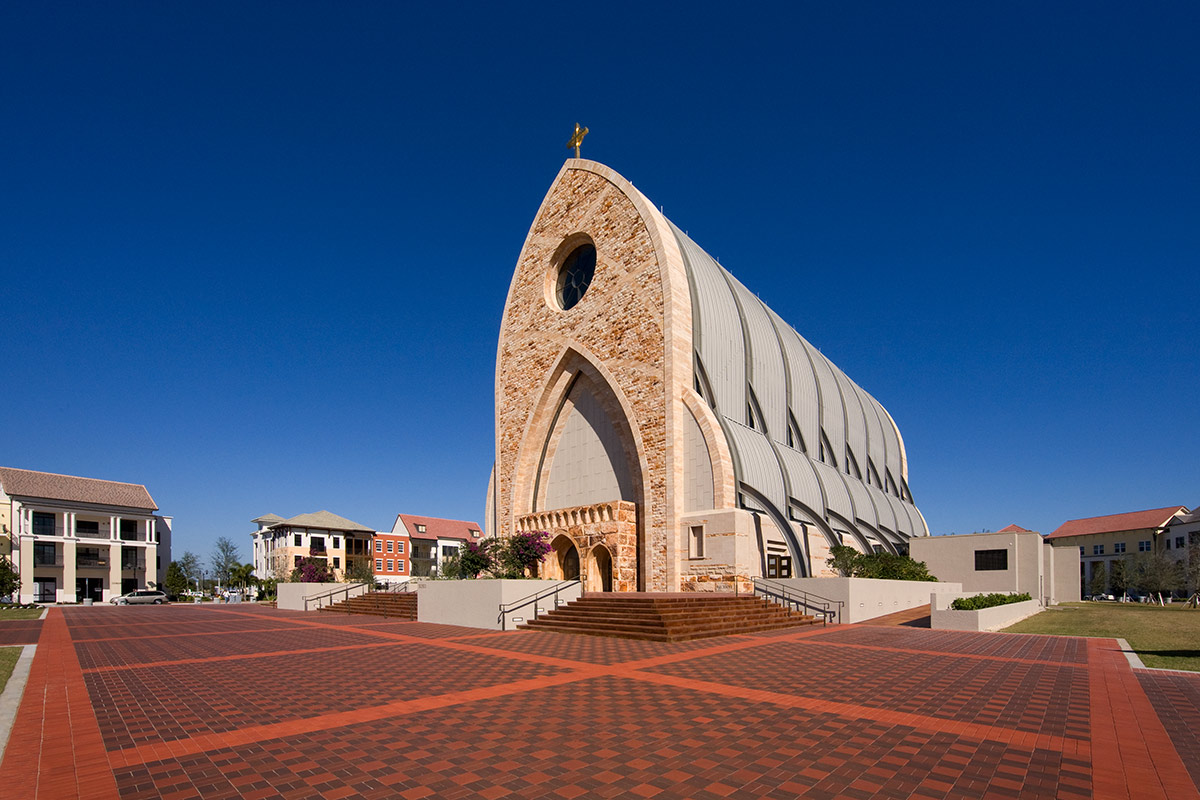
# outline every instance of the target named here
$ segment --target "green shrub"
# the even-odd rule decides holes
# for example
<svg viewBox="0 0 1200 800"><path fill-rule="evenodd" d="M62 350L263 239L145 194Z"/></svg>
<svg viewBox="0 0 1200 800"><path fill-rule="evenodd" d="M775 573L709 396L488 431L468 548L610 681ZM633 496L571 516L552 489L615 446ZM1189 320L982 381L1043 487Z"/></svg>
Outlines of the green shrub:
<svg viewBox="0 0 1200 800"><path fill-rule="evenodd" d="M1008 604L1027 601L1032 599L1029 593L1011 594L991 593L964 598L956 598L951 604L951 609L966 611L983 609Z"/></svg>
<svg viewBox="0 0 1200 800"><path fill-rule="evenodd" d="M936 577L930 574L925 563L917 561L906 555L897 555L886 552L864 554L847 545L836 545L830 549L830 556L825 563L845 577L922 581L938 581Z"/></svg>

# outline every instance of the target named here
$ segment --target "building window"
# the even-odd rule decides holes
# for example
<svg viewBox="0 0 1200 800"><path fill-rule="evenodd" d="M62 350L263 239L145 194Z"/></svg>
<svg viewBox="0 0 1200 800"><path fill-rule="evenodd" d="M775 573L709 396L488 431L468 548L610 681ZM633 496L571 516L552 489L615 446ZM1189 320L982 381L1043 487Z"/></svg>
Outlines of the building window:
<svg viewBox="0 0 1200 800"><path fill-rule="evenodd" d="M34 566L54 566L58 565L57 550L57 546L54 542L47 543L35 542L33 548Z"/></svg>
<svg viewBox="0 0 1200 800"><path fill-rule="evenodd" d="M700 526L691 526L689 530L689 558L704 558L705 553L704 548L704 529L702 525Z"/></svg>
<svg viewBox="0 0 1200 800"><path fill-rule="evenodd" d="M1081 557L1085 555L1085 549L1084 545L1079 547L1080 555Z"/></svg>
<svg viewBox="0 0 1200 800"><path fill-rule="evenodd" d="M393 572L393 562L390 558L386 562L386 572Z"/></svg>
<svg viewBox="0 0 1200 800"><path fill-rule="evenodd" d="M386 551L391 554L393 551L393 541L388 539L386 547Z"/></svg>
<svg viewBox="0 0 1200 800"><path fill-rule="evenodd" d="M33 535L38 536L55 536L55 522L54 515L50 513L38 512L34 512L32 515Z"/></svg>
<svg viewBox="0 0 1200 800"><path fill-rule="evenodd" d="M396 541L396 554L404 554L404 541Z"/></svg>
<svg viewBox="0 0 1200 800"><path fill-rule="evenodd" d="M566 311L574 307L582 298L588 289L593 278L597 259L596 248L591 244L582 244L570 252L559 269L556 286L556 297L560 309Z"/></svg>
<svg viewBox="0 0 1200 800"><path fill-rule="evenodd" d="M417 532L422 533L426 532L426 526L422 524L418 524L414 527L416 528Z"/></svg>
<svg viewBox="0 0 1200 800"><path fill-rule="evenodd" d="M302 534L294 534L294 546L298 547L302 546Z"/></svg>
<svg viewBox="0 0 1200 800"><path fill-rule="evenodd" d="M1175 537L1175 547L1178 549L1182 549L1184 546L1184 536Z"/></svg>
<svg viewBox="0 0 1200 800"><path fill-rule="evenodd" d="M340 549L340 538L336 536L332 538L332 545L333 549Z"/></svg>
<svg viewBox="0 0 1200 800"><path fill-rule="evenodd" d="M1114 545L1114 553L1120 554L1126 552L1126 542L1115 542Z"/></svg>
<svg viewBox="0 0 1200 800"><path fill-rule="evenodd" d="M396 562L396 571L403 574L405 567L405 563L403 559L398 559Z"/></svg>
<svg viewBox="0 0 1200 800"><path fill-rule="evenodd" d="M333 560L333 568L337 569L340 568L340 557L333 557L332 562Z"/></svg>
<svg viewBox="0 0 1200 800"><path fill-rule="evenodd" d="M381 572L383 569L383 559L375 559L375 568L376 572Z"/></svg>
<svg viewBox="0 0 1200 800"><path fill-rule="evenodd" d="M1104 544L1093 545L1093 555L1104 555Z"/></svg>
<svg viewBox="0 0 1200 800"><path fill-rule="evenodd" d="M383 552L383 544L382 540L377 539L375 542L375 552Z"/></svg>
<svg viewBox="0 0 1200 800"><path fill-rule="evenodd" d="M137 530L137 520L131 520L121 519L119 523L119 538L124 541L137 541L138 537Z"/></svg>
<svg viewBox="0 0 1200 800"><path fill-rule="evenodd" d="M76 520L75 525L76 534L80 536L95 537L99 536L99 521Z"/></svg>
<svg viewBox="0 0 1200 800"><path fill-rule="evenodd" d="M476 530L471 530L470 532L472 537L477 539L480 535L480 531Z"/></svg>
<svg viewBox="0 0 1200 800"><path fill-rule="evenodd" d="M1151 540L1144 540L1139 542L1139 552L1151 552Z"/></svg>
<svg viewBox="0 0 1200 800"><path fill-rule="evenodd" d="M1006 549L995 549L993 550L979 550L975 551L975 571L1003 571L1008 569L1008 553Z"/></svg>
<svg viewBox="0 0 1200 800"><path fill-rule="evenodd" d="M299 567L300 565L301 560L301 556L297 555L296 555L292 558L294 558L294 567Z"/></svg>

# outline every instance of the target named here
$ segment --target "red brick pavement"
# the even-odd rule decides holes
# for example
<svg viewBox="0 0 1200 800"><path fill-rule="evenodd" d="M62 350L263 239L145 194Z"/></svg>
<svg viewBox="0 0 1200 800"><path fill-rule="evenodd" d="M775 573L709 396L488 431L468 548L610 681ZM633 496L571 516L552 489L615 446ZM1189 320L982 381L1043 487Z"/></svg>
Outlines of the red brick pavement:
<svg viewBox="0 0 1200 800"><path fill-rule="evenodd" d="M42 626L30 679L0 771L0 798L251 798L749 797L782 798L1200 798L1200 735L1177 735L1200 719L1200 676L1133 671L1113 641L850 626L664 644L536 632L489 633L463 628L258 608L167 607L53 609Z"/></svg>

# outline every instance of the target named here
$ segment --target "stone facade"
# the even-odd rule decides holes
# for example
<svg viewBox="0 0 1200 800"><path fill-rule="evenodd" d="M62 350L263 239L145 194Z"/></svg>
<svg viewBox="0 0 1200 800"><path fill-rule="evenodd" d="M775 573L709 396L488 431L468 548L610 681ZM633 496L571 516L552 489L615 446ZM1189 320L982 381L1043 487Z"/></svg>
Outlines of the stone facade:
<svg viewBox="0 0 1200 800"><path fill-rule="evenodd" d="M561 537L567 537L577 549L579 570L585 589L589 591L637 591L637 504L626 501L607 503L547 511L521 516L517 521L517 531L547 531L553 544ZM540 572L538 577L563 580L574 576L565 573L561 559L562 549L560 545ZM601 548L607 551L610 567Z"/></svg>

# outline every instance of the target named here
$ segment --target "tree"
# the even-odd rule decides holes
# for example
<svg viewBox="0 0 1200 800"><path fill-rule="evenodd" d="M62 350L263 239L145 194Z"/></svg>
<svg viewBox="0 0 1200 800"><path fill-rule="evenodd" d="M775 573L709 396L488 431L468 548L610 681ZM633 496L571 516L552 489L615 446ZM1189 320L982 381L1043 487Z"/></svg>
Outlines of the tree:
<svg viewBox="0 0 1200 800"><path fill-rule="evenodd" d="M255 583L254 570L254 565L250 563L238 565L231 570L230 579L231 584L245 588Z"/></svg>
<svg viewBox="0 0 1200 800"><path fill-rule="evenodd" d="M193 582L199 577L200 569L200 560L197 555L189 551L185 551L177 561L184 576L189 582Z"/></svg>
<svg viewBox="0 0 1200 800"><path fill-rule="evenodd" d="M0 597L5 597L16 594L20 585L20 576L15 564L13 564L10 557L0 556Z"/></svg>
<svg viewBox="0 0 1200 800"><path fill-rule="evenodd" d="M1109 585L1113 594L1119 598L1125 595L1129 587L1128 578L1128 569L1124 558L1112 560L1109 566Z"/></svg>
<svg viewBox="0 0 1200 800"><path fill-rule="evenodd" d="M491 545L495 540L488 539L481 542L467 541L459 552L458 562L460 577L476 578L480 573L489 571L493 568L494 560L491 550Z"/></svg>
<svg viewBox="0 0 1200 800"><path fill-rule="evenodd" d="M343 580L346 582L357 583L374 583L375 577L372 559L368 558L351 559L343 573Z"/></svg>
<svg viewBox="0 0 1200 800"><path fill-rule="evenodd" d="M1088 584L1088 591L1090 595L1095 596L1105 594L1107 588L1108 580L1105 567L1104 562L1098 562L1093 565L1092 575Z"/></svg>
<svg viewBox="0 0 1200 800"><path fill-rule="evenodd" d="M825 563L832 568L837 569L843 577L848 577L919 581L937 581L937 578L929 573L925 562L916 561L907 555L898 555L886 552L863 554L846 545L838 545L830 549L831 554Z"/></svg>
<svg viewBox="0 0 1200 800"><path fill-rule="evenodd" d="M549 540L549 533L544 531L526 531L516 533L499 540L494 544L496 568L502 578L524 578L531 569L536 576L536 568L552 550Z"/></svg>
<svg viewBox="0 0 1200 800"><path fill-rule="evenodd" d="M178 561L172 561L169 565L166 576L165 583L166 592L172 598L177 597L186 593L190 586L188 578L182 569Z"/></svg>
<svg viewBox="0 0 1200 800"><path fill-rule="evenodd" d="M292 582L319 583L332 582L334 578L333 574L329 568L325 559L310 556L302 559L297 566L293 569L290 577Z"/></svg>
<svg viewBox="0 0 1200 800"><path fill-rule="evenodd" d="M238 546L228 537L219 537L216 541L210 557L210 564L219 583L228 585L233 570L240 566L240 554Z"/></svg>
<svg viewBox="0 0 1200 800"><path fill-rule="evenodd" d="M1183 577L1183 571L1181 563L1162 552L1139 554L1134 560L1130 584L1149 595L1156 595L1160 605L1164 604L1161 596L1163 592L1170 592L1181 585Z"/></svg>

